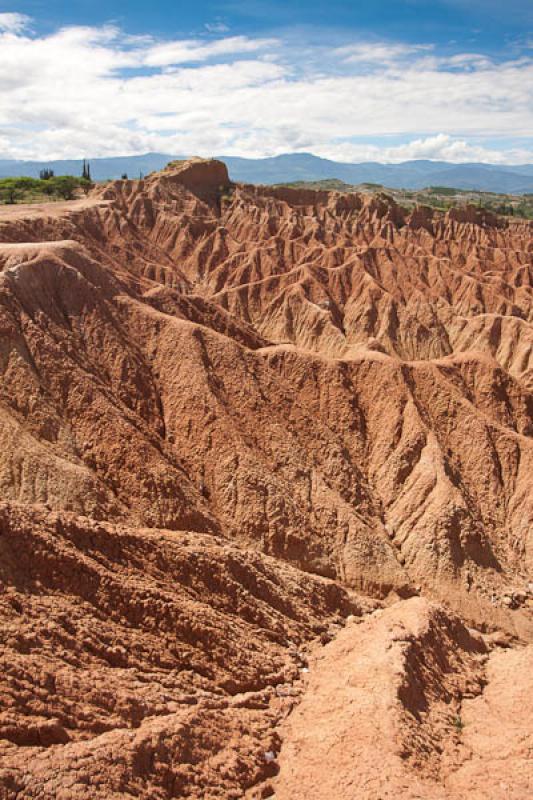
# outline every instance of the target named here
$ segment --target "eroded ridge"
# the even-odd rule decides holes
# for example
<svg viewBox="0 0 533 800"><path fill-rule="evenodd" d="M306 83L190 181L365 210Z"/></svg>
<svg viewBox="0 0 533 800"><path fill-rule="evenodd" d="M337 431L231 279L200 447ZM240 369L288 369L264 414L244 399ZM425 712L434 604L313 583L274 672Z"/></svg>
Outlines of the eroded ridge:
<svg viewBox="0 0 533 800"><path fill-rule="evenodd" d="M305 644L334 630L348 613L360 614L362 608L343 588L324 579L307 576L304 584L297 570L260 554L244 551L211 536L181 532L135 530L39 509L0 504L2 667L0 725L0 798L80 798L143 797L234 798L272 772L264 754L278 747L275 727L293 701L291 685L298 678Z"/></svg>

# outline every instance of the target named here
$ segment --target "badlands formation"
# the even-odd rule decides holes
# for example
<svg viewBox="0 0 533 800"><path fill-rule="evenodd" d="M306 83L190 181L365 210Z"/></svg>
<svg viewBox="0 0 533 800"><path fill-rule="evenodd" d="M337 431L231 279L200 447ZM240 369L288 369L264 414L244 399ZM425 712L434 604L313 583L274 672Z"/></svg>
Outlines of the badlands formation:
<svg viewBox="0 0 533 800"><path fill-rule="evenodd" d="M236 185L219 161L176 163L142 181L116 181L75 202L0 209L0 639L0 799L57 800L273 798L280 800L525 800L533 794L533 223L499 219L473 207L441 214L422 207L409 214L388 198Z"/></svg>

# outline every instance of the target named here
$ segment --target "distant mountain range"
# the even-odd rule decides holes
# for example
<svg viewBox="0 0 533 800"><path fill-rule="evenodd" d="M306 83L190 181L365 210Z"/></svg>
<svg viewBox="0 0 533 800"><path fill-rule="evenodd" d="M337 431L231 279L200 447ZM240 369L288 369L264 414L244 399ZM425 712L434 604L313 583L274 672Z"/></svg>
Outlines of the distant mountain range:
<svg viewBox="0 0 533 800"><path fill-rule="evenodd" d="M306 153L293 153L268 158L252 159L230 156L219 156L226 163L232 180L242 182L270 184L297 181L313 181L336 178L353 185L364 183L378 183L391 188L416 189L435 186L514 194L533 193L533 164L514 166L500 166L481 163L454 164L443 161L419 160L409 161L398 164L384 164L376 162L350 163L335 162ZM89 158L93 180L120 178L124 173L133 178L162 168L170 161L184 156L155 153L141 155L107 158ZM81 174L83 160L35 161L0 160L0 178L24 175L37 178L42 167L52 168L56 174Z"/></svg>

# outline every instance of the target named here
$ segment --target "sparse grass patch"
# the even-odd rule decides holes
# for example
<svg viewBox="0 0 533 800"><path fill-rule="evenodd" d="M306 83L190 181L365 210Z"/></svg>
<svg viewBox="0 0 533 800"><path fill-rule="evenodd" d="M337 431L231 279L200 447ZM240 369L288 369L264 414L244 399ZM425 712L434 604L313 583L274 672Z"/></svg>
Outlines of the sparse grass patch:
<svg viewBox="0 0 533 800"><path fill-rule="evenodd" d="M454 718L453 723L453 725L459 735L464 729L465 725L460 715L458 715Z"/></svg>
<svg viewBox="0 0 533 800"><path fill-rule="evenodd" d="M219 195L221 203L227 203L231 202L234 192L234 187L230 186L219 186Z"/></svg>

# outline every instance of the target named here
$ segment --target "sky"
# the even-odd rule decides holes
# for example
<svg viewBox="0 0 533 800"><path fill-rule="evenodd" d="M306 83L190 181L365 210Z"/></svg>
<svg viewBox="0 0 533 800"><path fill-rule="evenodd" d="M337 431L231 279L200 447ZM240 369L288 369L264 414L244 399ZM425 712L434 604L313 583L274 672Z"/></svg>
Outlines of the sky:
<svg viewBox="0 0 533 800"><path fill-rule="evenodd" d="M0 158L34 159L81 158L155 152L180 155L265 157L290 152L309 152L334 160L398 162L418 158L510 164L533 163L533 0L269 0L173 1L31 0L7 3L0 0Z"/></svg>

